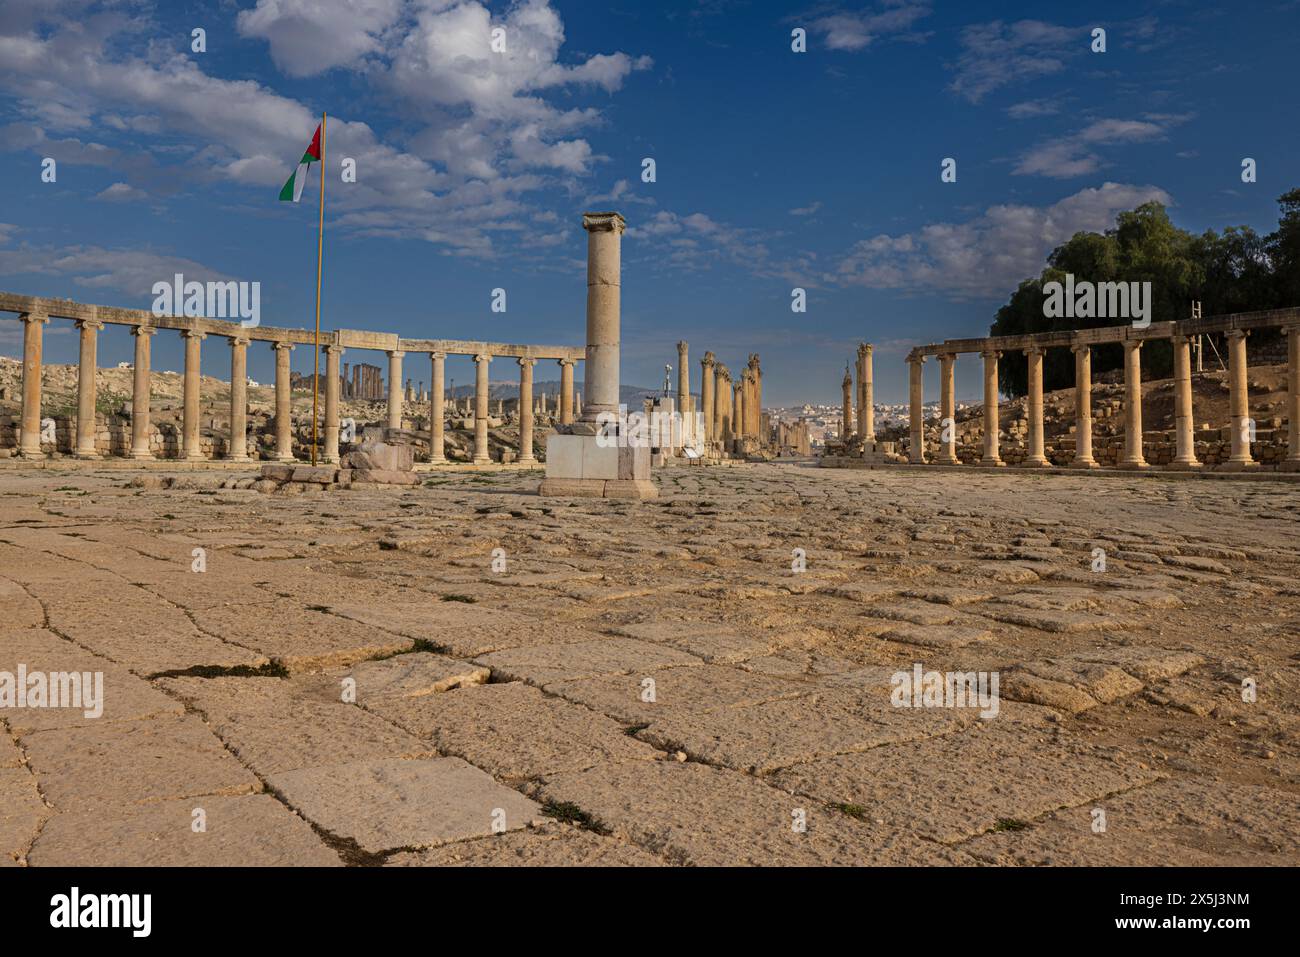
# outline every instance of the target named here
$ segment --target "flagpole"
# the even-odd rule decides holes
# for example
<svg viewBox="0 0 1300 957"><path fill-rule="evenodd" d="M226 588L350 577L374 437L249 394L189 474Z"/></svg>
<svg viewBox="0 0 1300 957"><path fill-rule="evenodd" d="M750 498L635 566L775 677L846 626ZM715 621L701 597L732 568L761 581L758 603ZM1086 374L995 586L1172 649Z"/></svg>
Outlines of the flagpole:
<svg viewBox="0 0 1300 957"><path fill-rule="evenodd" d="M311 462L312 466L317 465L317 419L318 411L320 356L320 305L323 256L323 218L325 190L326 121L327 117L323 111L321 127L321 153L320 160L321 172L319 206L318 241L318 262L316 292L315 319L312 433Z"/></svg>

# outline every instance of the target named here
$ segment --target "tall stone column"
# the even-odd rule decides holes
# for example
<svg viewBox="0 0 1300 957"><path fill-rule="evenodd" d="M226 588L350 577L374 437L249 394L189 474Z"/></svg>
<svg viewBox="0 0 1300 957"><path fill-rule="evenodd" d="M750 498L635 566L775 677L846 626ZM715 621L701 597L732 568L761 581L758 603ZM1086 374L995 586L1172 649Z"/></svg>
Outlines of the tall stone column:
<svg viewBox="0 0 1300 957"><path fill-rule="evenodd" d="M561 384L559 406L560 424L565 425L573 424L574 419L573 401L574 397L574 366L576 362L572 359L565 358L558 360L561 376Z"/></svg>
<svg viewBox="0 0 1300 957"><path fill-rule="evenodd" d="M725 433L724 427L729 414L729 408L730 400L728 387L729 383L729 373L725 365L718 364L715 370L715 387L713 411L713 436L715 442L724 446L728 437Z"/></svg>
<svg viewBox="0 0 1300 957"><path fill-rule="evenodd" d="M446 353L434 352L430 354L431 362L430 419L431 438L430 459L431 463L445 463L445 425L444 421L445 409L445 363ZM521 395L521 410L525 402Z"/></svg>
<svg viewBox="0 0 1300 957"><path fill-rule="evenodd" d="M707 448L716 438L714 407L715 403L716 369L716 359L712 351L706 351L701 361L702 368L701 387L701 410L704 426L704 439Z"/></svg>
<svg viewBox="0 0 1300 957"><path fill-rule="evenodd" d="M205 334L196 330L186 329L181 332L184 342L183 423L182 428L182 457L190 462L203 459L200 440L201 361L200 346Z"/></svg>
<svg viewBox="0 0 1300 957"><path fill-rule="evenodd" d="M276 381L275 386L276 404L275 417L276 439L276 460L282 462L294 461L292 446L292 424L291 417L292 397L290 381L290 357L294 346L287 342L275 342L271 345L276 354Z"/></svg>
<svg viewBox="0 0 1300 957"><path fill-rule="evenodd" d="M474 356L476 367L476 385L474 411L475 429L475 442L473 464L485 464L491 462L488 440L489 373L489 366L492 356L488 354L479 354Z"/></svg>
<svg viewBox="0 0 1300 957"><path fill-rule="evenodd" d="M151 356L151 336L157 331L152 326L132 326L131 331L134 338L133 388L131 421L132 435L130 455L132 459L145 460L154 458L150 446L151 418L150 414Z"/></svg>
<svg viewBox="0 0 1300 957"><path fill-rule="evenodd" d="M1231 330L1226 334L1229 354L1230 407L1231 423L1231 454L1226 464L1229 468L1244 469L1255 465L1250 446L1250 423L1248 393L1248 376L1246 339L1247 333L1242 330Z"/></svg>
<svg viewBox="0 0 1300 957"><path fill-rule="evenodd" d="M842 405L841 428L841 440L847 442L852 432L853 417L852 412L852 391L853 379L847 365L842 382Z"/></svg>
<svg viewBox="0 0 1300 957"><path fill-rule="evenodd" d="M340 460L339 365L344 348L336 344L322 346L326 359L326 382L324 420L324 441L321 461L327 464L338 464Z"/></svg>
<svg viewBox="0 0 1300 957"><path fill-rule="evenodd" d="M857 349L856 371L857 377L856 399L857 403L857 433L864 438L868 438L868 428L869 406L867 400L867 366L869 362L870 348L866 343L860 343Z"/></svg>
<svg viewBox="0 0 1300 957"><path fill-rule="evenodd" d="M602 413L618 414L620 402L620 345L621 239L626 223L620 213L584 213L583 227L588 233L587 335L584 387L588 399L581 420L594 430L597 418Z"/></svg>
<svg viewBox="0 0 1300 957"><path fill-rule="evenodd" d="M1029 421L1028 452L1024 465L1028 467L1046 467L1051 464L1045 454L1043 380L1043 349L1036 347L1032 347L1024 351L1028 361L1028 384L1027 407Z"/></svg>
<svg viewBox="0 0 1300 957"><path fill-rule="evenodd" d="M1141 340L1128 340L1123 343L1125 351L1124 369L1125 374L1125 451L1119 467L1138 469L1147 467L1143 446L1142 389L1140 357Z"/></svg>
<svg viewBox="0 0 1300 957"><path fill-rule="evenodd" d="M48 316L23 312L19 317L24 327L23 345L24 349L22 386L22 411L19 454L24 459L44 459L40 441L41 421L43 326L49 321Z"/></svg>
<svg viewBox="0 0 1300 957"><path fill-rule="evenodd" d="M909 463L914 464L925 464L923 389L923 366L926 356L909 357L909 384L910 442Z"/></svg>
<svg viewBox="0 0 1300 957"><path fill-rule="evenodd" d="M872 344L864 344L860 349L866 349L863 354L862 379L862 404L864 408L865 438L874 441L876 437L874 414L873 348Z"/></svg>
<svg viewBox="0 0 1300 957"><path fill-rule="evenodd" d="M998 363L1001 353L995 350L987 350L981 353L984 363L984 438L981 465L992 466L1001 466L1005 464L1000 456L999 445L999 392Z"/></svg>
<svg viewBox="0 0 1300 957"><path fill-rule="evenodd" d="M533 368L536 360L531 358L518 358L520 369L520 400L519 404L520 418L520 446L519 463L526 465L536 463L533 448L534 419L531 400L533 388ZM569 367L571 373L572 363Z"/></svg>
<svg viewBox="0 0 1300 957"><path fill-rule="evenodd" d="M754 388L755 392L754 411L754 419L757 431L757 437L760 448L765 447L768 443L767 437L763 428L763 404L761 358L755 353L754 360Z"/></svg>
<svg viewBox="0 0 1300 957"><path fill-rule="evenodd" d="M232 336L227 339L231 350L230 415L230 434L228 458L234 461L248 461L247 440L247 349L250 339L239 336Z"/></svg>
<svg viewBox="0 0 1300 957"><path fill-rule="evenodd" d="M955 419L955 382L954 367L956 358L954 354L940 354L940 417L941 441L936 461L941 464L956 465L961 464L956 452L957 429Z"/></svg>
<svg viewBox="0 0 1300 957"><path fill-rule="evenodd" d="M1170 467L1180 469L1191 469L1201 467L1195 455L1193 400L1191 372L1190 337L1176 334L1172 338L1175 387L1175 421L1176 455Z"/></svg>
<svg viewBox="0 0 1300 957"><path fill-rule="evenodd" d="M1071 348L1075 357L1076 451L1070 467L1079 468L1095 468L1100 467L1093 455L1092 445L1091 380L1091 347L1086 344L1075 344Z"/></svg>
<svg viewBox="0 0 1300 957"><path fill-rule="evenodd" d="M690 399L688 343L680 340L676 345L678 356L678 376L676 406L677 412L685 423Z"/></svg>
<svg viewBox="0 0 1300 957"><path fill-rule="evenodd" d="M78 405L75 452L78 459L94 459L99 457L95 445L96 372L97 366L97 332L103 328L103 323L95 320L77 320L79 332Z"/></svg>
<svg viewBox="0 0 1300 957"><path fill-rule="evenodd" d="M1300 326L1294 326L1283 329L1288 341L1287 403L1288 455L1281 467L1283 471L1300 471Z"/></svg>
<svg viewBox="0 0 1300 957"><path fill-rule="evenodd" d="M397 430L401 428L403 411L401 381L403 351L393 350L387 352L389 360L388 387L387 428Z"/></svg>
<svg viewBox="0 0 1300 957"><path fill-rule="evenodd" d="M734 392L733 425L733 438L738 453L745 438L746 406L746 396L748 380L748 371L742 371L739 382Z"/></svg>

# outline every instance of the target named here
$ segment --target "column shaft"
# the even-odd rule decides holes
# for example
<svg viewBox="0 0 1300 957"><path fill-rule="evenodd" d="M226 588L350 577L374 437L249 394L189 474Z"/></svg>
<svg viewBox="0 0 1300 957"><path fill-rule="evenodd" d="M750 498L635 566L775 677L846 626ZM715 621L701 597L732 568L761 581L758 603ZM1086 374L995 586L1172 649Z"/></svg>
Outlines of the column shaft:
<svg viewBox="0 0 1300 957"><path fill-rule="evenodd" d="M1071 465L1077 468L1094 468L1098 466L1092 452L1091 375L1091 348L1087 345L1076 345L1071 348L1075 356L1075 371L1076 385L1075 390L1076 412L1076 453Z"/></svg>
<svg viewBox="0 0 1300 957"><path fill-rule="evenodd" d="M517 360L520 367L520 396L519 407L520 449L519 460L520 464L532 464L536 461L533 449L534 418L531 400L533 388L533 368L535 360L528 358L521 358Z"/></svg>
<svg viewBox="0 0 1300 957"><path fill-rule="evenodd" d="M401 386L402 360L404 352L394 350L387 353L389 359L388 390L387 428L400 431L402 423L403 401Z"/></svg>
<svg viewBox="0 0 1300 957"><path fill-rule="evenodd" d="M1144 458L1142 408L1142 389L1140 355L1142 340L1128 340L1123 343L1125 351L1125 415L1126 419L1125 440L1125 453L1119 465L1128 468L1145 468L1148 464Z"/></svg>
<svg viewBox="0 0 1300 957"><path fill-rule="evenodd" d="M940 356L940 416L941 440L937 461L951 465L961 464L956 452L957 431L955 419L955 376L954 372L955 354L945 354Z"/></svg>
<svg viewBox="0 0 1300 957"><path fill-rule="evenodd" d="M701 361L702 368L701 387L701 409L704 426L704 439L706 446L714 441L715 435L714 413L715 397L715 361L712 352L707 352Z"/></svg>
<svg viewBox="0 0 1300 957"><path fill-rule="evenodd" d="M276 378L275 387L276 403L275 418L276 440L276 460L283 462L294 461L292 442L292 425L291 416L292 398L290 382L290 361L293 345L285 342L276 342L271 345L276 353Z"/></svg>
<svg viewBox="0 0 1300 957"><path fill-rule="evenodd" d="M1001 353L996 351L983 352L984 368L984 435L982 465L1000 466L1004 464L999 452L999 392L998 363Z"/></svg>
<svg viewBox="0 0 1300 957"><path fill-rule="evenodd" d="M151 326L134 326L131 331L135 339L134 348L132 411L131 419L132 437L130 456L134 459L152 459L153 455L150 446L151 420L150 414L151 386L151 337L155 331Z"/></svg>
<svg viewBox="0 0 1300 957"><path fill-rule="evenodd" d="M1255 465L1251 451L1251 436L1248 394L1248 375L1246 341L1246 331L1233 330L1227 333L1229 362L1231 433L1231 455L1227 463L1237 469Z"/></svg>
<svg viewBox="0 0 1300 957"><path fill-rule="evenodd" d="M863 395L861 400L864 408L863 420L865 424L865 430L864 437L868 440L875 441L876 435L874 416L873 348L871 344L866 344L863 361L862 386Z"/></svg>
<svg viewBox="0 0 1300 957"><path fill-rule="evenodd" d="M432 366L431 377L430 404L431 441L430 460L433 464L445 462L445 425L444 421L445 409L444 387L445 373L445 353L430 353Z"/></svg>
<svg viewBox="0 0 1300 957"><path fill-rule="evenodd" d="M913 464L925 464L924 434L923 381L923 371L924 355L909 360L909 386L910 442L909 461Z"/></svg>
<svg viewBox="0 0 1300 957"><path fill-rule="evenodd" d="M337 464L340 460L339 438L340 434L339 393L339 364L343 348L337 345L329 345L322 347L326 357L326 389L325 393L323 462L327 464Z"/></svg>
<svg viewBox="0 0 1300 957"><path fill-rule="evenodd" d="M203 459L200 440L201 362L200 347L204 334L195 330L183 330L182 335L184 342L184 362L182 456L185 460L195 461Z"/></svg>
<svg viewBox="0 0 1300 957"><path fill-rule="evenodd" d="M491 462L488 440L488 419L489 366L492 356L485 354L479 354L474 357L476 368L476 384L474 413L475 427L475 442L473 464L485 464Z"/></svg>
<svg viewBox="0 0 1300 957"><path fill-rule="evenodd" d="M97 332L104 324L89 320L79 320L77 324L79 329L78 408L75 450L76 456L81 459L93 459L99 457L95 446L96 418L95 410L96 400Z"/></svg>
<svg viewBox="0 0 1300 957"><path fill-rule="evenodd" d="M583 422L593 426L601 413L618 414L620 403L620 348L621 236L625 228L624 218L616 213L583 215L583 226L588 234L587 336L584 384L587 400L583 413Z"/></svg>
<svg viewBox="0 0 1300 957"><path fill-rule="evenodd" d="M24 459L40 459L45 457L40 443L41 421L43 326L49 321L47 316L34 314L21 314L20 319L24 328L23 348L22 411L19 453Z"/></svg>
<svg viewBox="0 0 1300 957"><path fill-rule="evenodd" d="M1028 361L1028 384L1027 407L1029 422L1029 445L1025 465L1031 467L1043 467L1051 465L1045 454L1043 377L1043 353L1041 349L1033 348L1024 351Z"/></svg>
<svg viewBox="0 0 1300 957"><path fill-rule="evenodd" d="M1172 464L1176 468L1195 468L1201 466L1195 455L1193 399L1191 372L1190 337L1176 335L1172 338L1174 366L1175 392L1175 420L1176 454Z"/></svg>
<svg viewBox="0 0 1300 957"><path fill-rule="evenodd" d="M574 421L573 403L574 395L574 361L570 359L560 359L561 384L559 408L560 414L560 424L567 425Z"/></svg>
<svg viewBox="0 0 1300 957"><path fill-rule="evenodd" d="M230 415L230 433L228 458L235 461L249 461L247 446L247 353L248 339L235 336L228 339L231 350Z"/></svg>

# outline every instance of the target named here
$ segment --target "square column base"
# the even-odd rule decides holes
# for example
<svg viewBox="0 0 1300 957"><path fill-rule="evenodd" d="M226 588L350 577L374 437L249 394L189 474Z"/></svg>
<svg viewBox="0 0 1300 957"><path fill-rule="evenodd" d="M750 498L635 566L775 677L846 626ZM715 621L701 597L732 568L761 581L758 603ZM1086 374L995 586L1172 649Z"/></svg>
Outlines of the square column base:
<svg viewBox="0 0 1300 957"><path fill-rule="evenodd" d="M643 446L620 446L594 435L552 434L547 437L546 477L539 487L539 495L640 499L657 498L657 488L650 478L651 449Z"/></svg>

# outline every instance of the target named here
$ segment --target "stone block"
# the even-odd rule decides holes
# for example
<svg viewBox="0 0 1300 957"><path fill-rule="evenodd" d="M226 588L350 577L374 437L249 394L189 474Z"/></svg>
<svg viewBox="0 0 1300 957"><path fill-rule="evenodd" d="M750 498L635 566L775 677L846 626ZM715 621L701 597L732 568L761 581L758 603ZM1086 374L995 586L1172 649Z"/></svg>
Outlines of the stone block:
<svg viewBox="0 0 1300 957"><path fill-rule="evenodd" d="M379 469L375 468L353 468L351 472L351 483L368 483L398 485L415 485L420 482L414 472Z"/></svg>
<svg viewBox="0 0 1300 957"><path fill-rule="evenodd" d="M292 470L292 481L305 483L326 484L333 483L336 479L338 470L332 467L297 466Z"/></svg>
<svg viewBox="0 0 1300 957"><path fill-rule="evenodd" d="M262 465L261 474L263 478L279 482L284 482L291 481L296 467L292 465L272 464Z"/></svg>
<svg viewBox="0 0 1300 957"><path fill-rule="evenodd" d="M407 445L392 445L380 442L367 441L356 449L346 454L343 458L342 466L346 468L386 471L410 471L414 465L414 447Z"/></svg>

